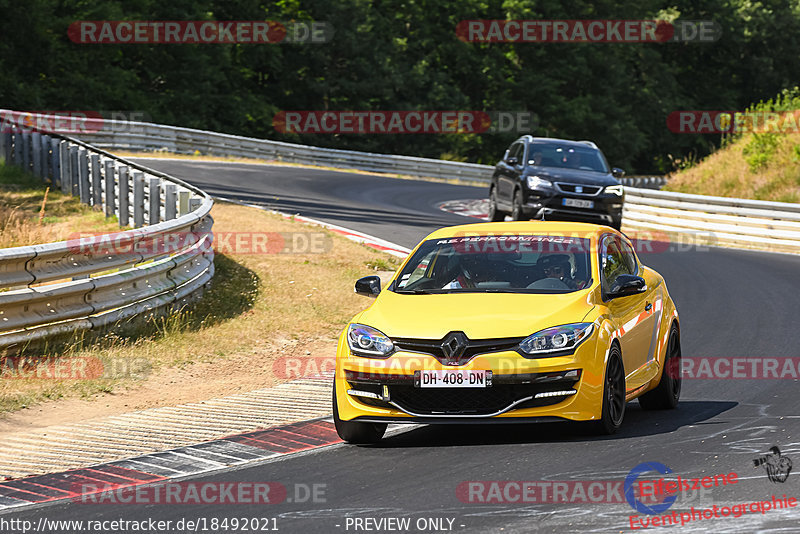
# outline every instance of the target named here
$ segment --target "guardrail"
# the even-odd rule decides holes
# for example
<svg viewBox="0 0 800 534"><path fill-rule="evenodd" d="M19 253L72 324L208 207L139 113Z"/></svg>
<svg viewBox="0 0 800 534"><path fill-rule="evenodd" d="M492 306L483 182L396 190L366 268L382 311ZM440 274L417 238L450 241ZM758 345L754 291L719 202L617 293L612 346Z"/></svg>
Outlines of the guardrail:
<svg viewBox="0 0 800 534"><path fill-rule="evenodd" d="M103 210L107 217L117 216L121 227L135 228L104 236L86 236L68 241L0 249L0 349L14 351L33 341L54 335L97 328L137 315L148 315L168 306L180 307L200 294L214 273L210 209L214 202L205 192L180 180L108 153L73 138L46 131L5 131L0 134L0 160L22 167L64 193L79 196L82 202ZM0 110L6 116L15 112Z"/></svg>
<svg viewBox="0 0 800 534"><path fill-rule="evenodd" d="M669 234L684 240L688 237L694 244L721 245L770 251L800 253L800 204L752 200L626 188L623 221L626 230L659 232Z"/></svg>
<svg viewBox="0 0 800 534"><path fill-rule="evenodd" d="M416 176L463 180L488 184L494 170L493 166L414 157L332 149L230 135L194 129L137 122L103 121L97 128L81 133L81 137L92 142L95 146L139 151L162 150L179 154L193 154L197 151L206 155L266 159L295 163ZM623 185L638 187L659 188L665 184L664 177L637 176L622 179Z"/></svg>
<svg viewBox="0 0 800 534"><path fill-rule="evenodd" d="M671 238L698 244L723 245L786 252L800 252L800 205L683 194L658 191L667 181L664 176L631 176L620 180L625 187L626 194L623 223L627 231L654 231L669 234ZM87 132L84 136L99 145L136 150L161 150L189 154L199 151L210 155L270 159L289 162L419 176L460 179L483 184L489 183L493 170L492 166L401 156L329 149L146 123L128 123L105 121L101 130Z"/></svg>

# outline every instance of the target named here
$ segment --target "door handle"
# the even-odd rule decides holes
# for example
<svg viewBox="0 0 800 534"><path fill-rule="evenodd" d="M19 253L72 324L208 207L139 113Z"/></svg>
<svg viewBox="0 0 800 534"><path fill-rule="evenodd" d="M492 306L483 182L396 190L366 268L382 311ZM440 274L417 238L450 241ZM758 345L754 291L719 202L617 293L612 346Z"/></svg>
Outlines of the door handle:
<svg viewBox="0 0 800 534"><path fill-rule="evenodd" d="M648 302L647 302L644 310L649 312L652 308L652 303Z"/></svg>

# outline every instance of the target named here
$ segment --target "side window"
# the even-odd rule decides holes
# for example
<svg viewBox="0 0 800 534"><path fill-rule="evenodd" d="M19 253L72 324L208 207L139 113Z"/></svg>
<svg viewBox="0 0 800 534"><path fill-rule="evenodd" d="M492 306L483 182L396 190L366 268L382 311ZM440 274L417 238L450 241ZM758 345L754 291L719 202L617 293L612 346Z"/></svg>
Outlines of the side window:
<svg viewBox="0 0 800 534"><path fill-rule="evenodd" d="M609 236L605 238L602 242L600 253L602 283L605 290L609 289L618 276L622 274L633 274L627 263L624 255L619 248L618 241Z"/></svg>
<svg viewBox="0 0 800 534"><path fill-rule="evenodd" d="M627 242L623 241L619 241L621 251L624 257L626 265L630 271L630 273L635 275L638 274L638 264L635 253L631 247Z"/></svg>
<svg viewBox="0 0 800 534"><path fill-rule="evenodd" d="M513 143L509 149L508 158L512 158L513 157L517 158L517 161L520 162L522 161L521 157L522 153L523 145L522 143Z"/></svg>

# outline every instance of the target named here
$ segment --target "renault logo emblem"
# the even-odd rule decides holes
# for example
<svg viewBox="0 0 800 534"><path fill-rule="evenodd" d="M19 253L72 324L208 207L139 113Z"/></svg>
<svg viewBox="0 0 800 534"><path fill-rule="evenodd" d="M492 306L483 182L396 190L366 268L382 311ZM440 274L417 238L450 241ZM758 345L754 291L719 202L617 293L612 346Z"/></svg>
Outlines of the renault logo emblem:
<svg viewBox="0 0 800 534"><path fill-rule="evenodd" d="M467 347L469 341L466 335L462 332L450 332L443 340L441 347L448 365L459 365L459 362Z"/></svg>

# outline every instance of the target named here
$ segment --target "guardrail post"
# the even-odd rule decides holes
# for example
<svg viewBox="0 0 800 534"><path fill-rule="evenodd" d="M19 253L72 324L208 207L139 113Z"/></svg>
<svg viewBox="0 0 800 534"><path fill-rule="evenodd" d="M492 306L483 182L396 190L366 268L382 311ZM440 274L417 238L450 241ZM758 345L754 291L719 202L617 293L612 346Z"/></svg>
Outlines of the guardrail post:
<svg viewBox="0 0 800 534"><path fill-rule="evenodd" d="M51 138L50 142L51 144L51 151L50 155L51 159L51 181L54 187L60 187L61 181L61 162L60 149L59 149L61 140L57 138Z"/></svg>
<svg viewBox="0 0 800 534"><path fill-rule="evenodd" d="M104 189L105 197L105 216L110 217L114 215L116 202L115 195L115 166L113 160L106 160L104 167L105 191Z"/></svg>
<svg viewBox="0 0 800 534"><path fill-rule="evenodd" d="M160 222L161 189L160 184L160 179L156 177L150 177L148 184L149 206L149 217L148 224L152 225Z"/></svg>
<svg viewBox="0 0 800 534"><path fill-rule="evenodd" d="M89 157L86 149L80 148L78 153L79 155L79 176L78 181L80 202L89 206L91 199L90 179L89 172Z"/></svg>
<svg viewBox="0 0 800 534"><path fill-rule="evenodd" d="M22 142L22 134L19 132L15 132L13 135L13 163L18 166L22 166L23 163L22 158L22 150L21 146Z"/></svg>
<svg viewBox="0 0 800 534"><path fill-rule="evenodd" d="M100 165L100 158L99 154L91 154L90 158L91 164L91 182L92 202L92 206L102 206L102 181Z"/></svg>
<svg viewBox="0 0 800 534"><path fill-rule="evenodd" d="M144 200L145 182L143 173L139 172L133 172L133 188L134 194L133 203L134 227L138 228L144 225Z"/></svg>
<svg viewBox="0 0 800 534"><path fill-rule="evenodd" d="M182 216L188 214L190 211L190 206L189 202L190 196L190 191L179 191L179 215Z"/></svg>
<svg viewBox="0 0 800 534"><path fill-rule="evenodd" d="M60 182L62 193L66 194L70 194L72 189L72 170L70 154L70 147L68 141L62 141L59 143L60 165Z"/></svg>
<svg viewBox="0 0 800 534"><path fill-rule="evenodd" d="M166 183L165 188L165 220L171 220L176 218L177 214L176 208L177 198L177 188L175 184Z"/></svg>
<svg viewBox="0 0 800 534"><path fill-rule="evenodd" d="M71 187L69 193L73 196L79 196L80 192L80 173L79 150L79 146L70 146L69 152L70 168L70 183Z"/></svg>
<svg viewBox="0 0 800 534"><path fill-rule="evenodd" d="M40 139L41 135L37 132L33 132L31 135L32 170L33 174L38 177L41 177L41 158L40 154L41 150L41 143Z"/></svg>
<svg viewBox="0 0 800 534"><path fill-rule="evenodd" d="M5 132L0 132L0 162L4 163L8 160L6 155L8 140L7 136Z"/></svg>
<svg viewBox="0 0 800 534"><path fill-rule="evenodd" d="M51 144L51 137L48 135L42 135L40 140L41 144L41 176L43 181L49 181L51 177L51 172L50 168L51 162L50 150Z"/></svg>
<svg viewBox="0 0 800 534"><path fill-rule="evenodd" d="M118 214L119 218L119 223L121 227L125 227L129 226L129 220L130 214L129 201L130 189L129 170L127 166L120 166L118 170L119 174L119 210Z"/></svg>
<svg viewBox="0 0 800 534"><path fill-rule="evenodd" d="M24 132L20 135L21 139L21 147L22 166L26 172L30 172L31 168L30 134L29 132Z"/></svg>

